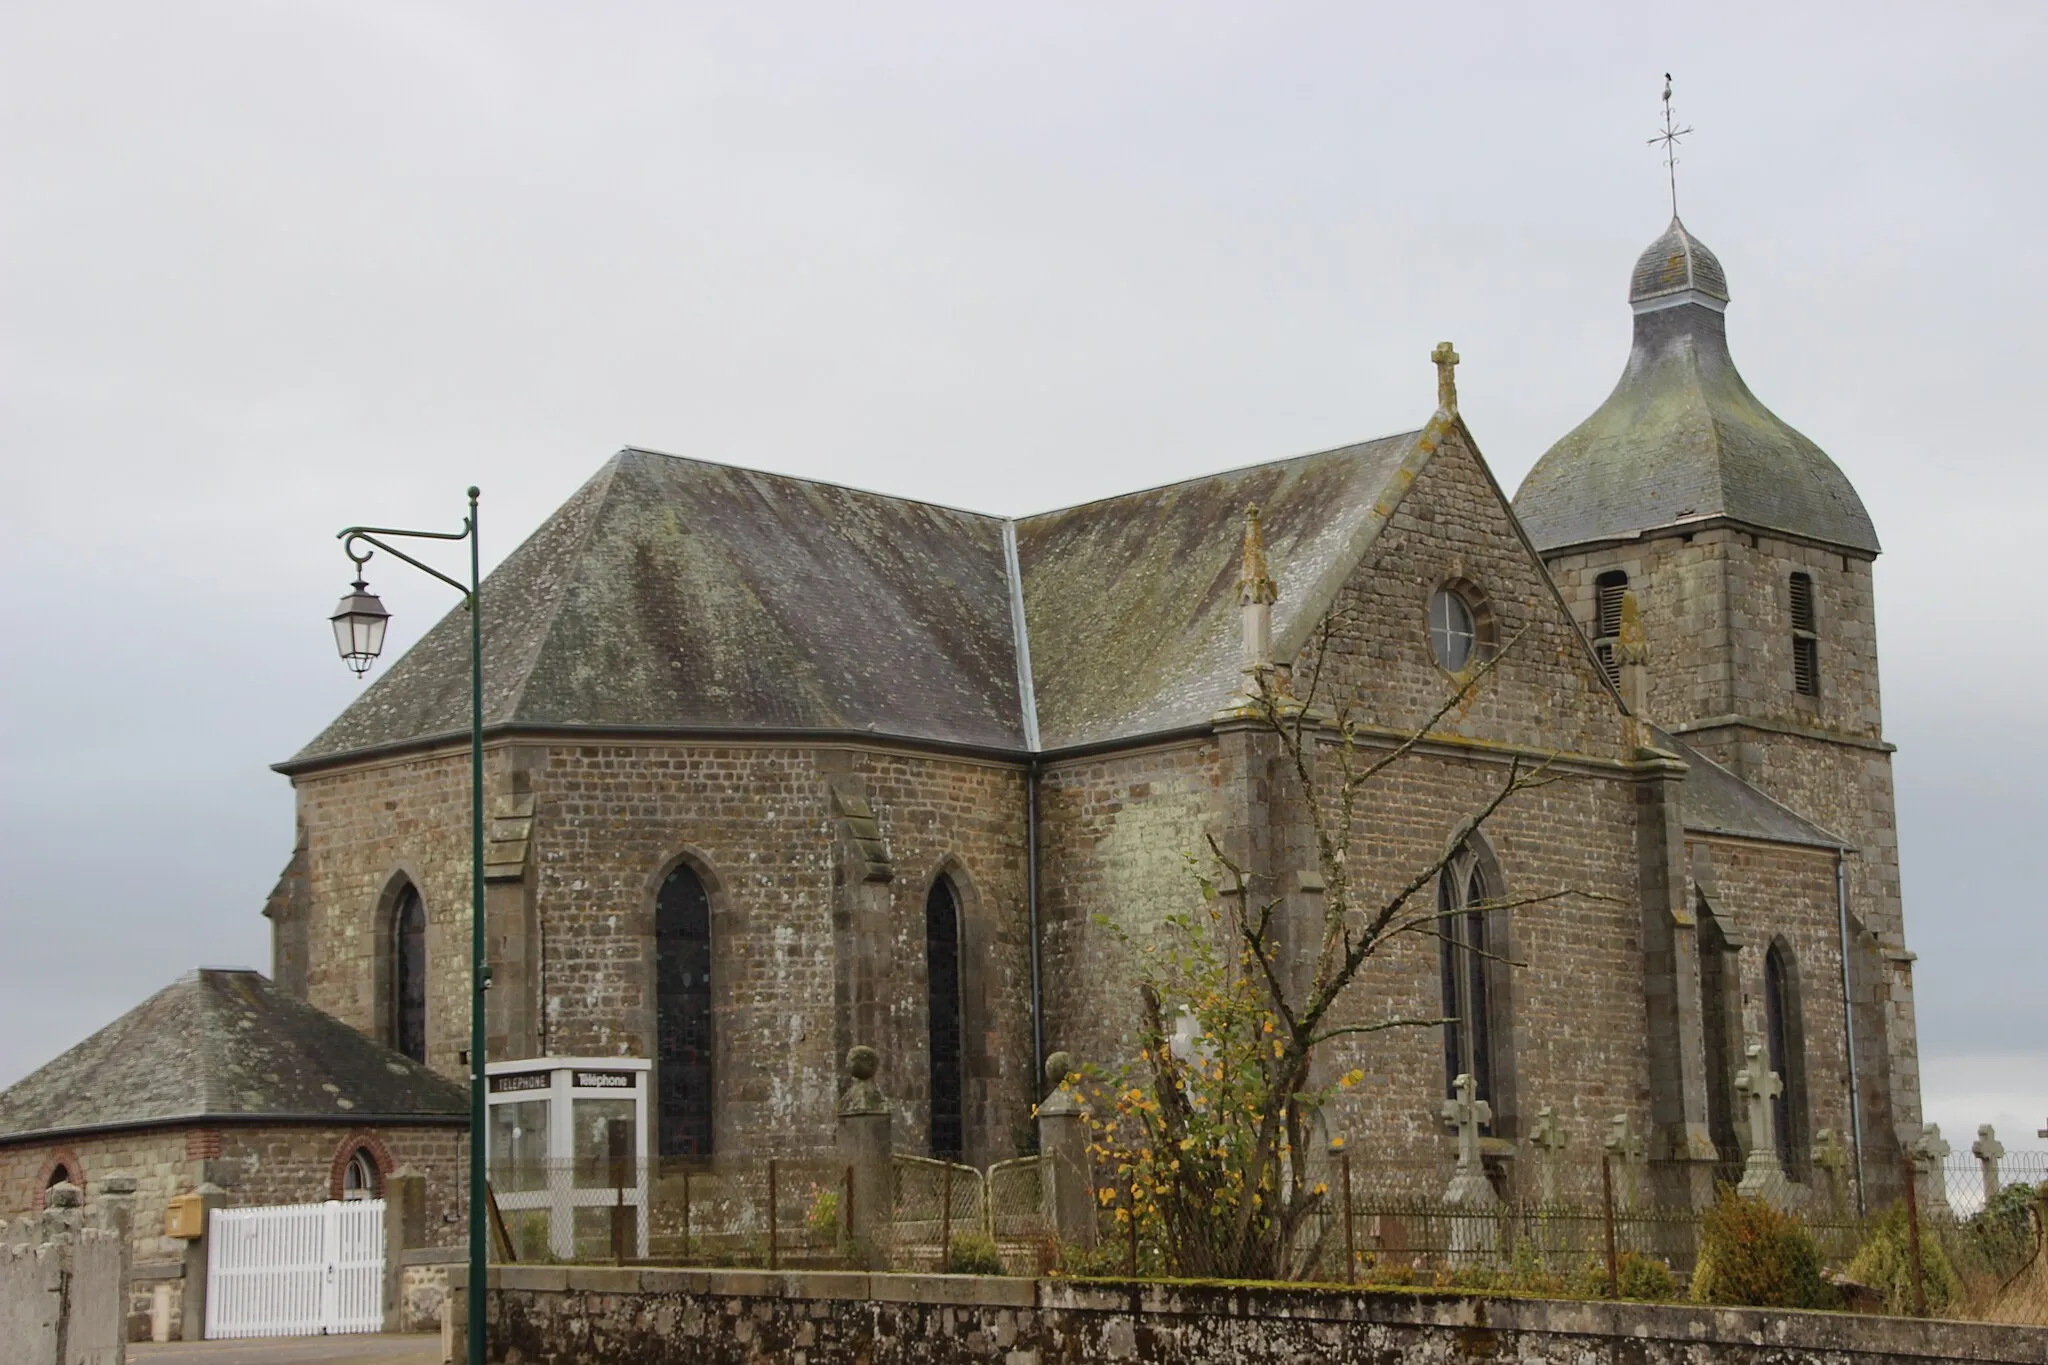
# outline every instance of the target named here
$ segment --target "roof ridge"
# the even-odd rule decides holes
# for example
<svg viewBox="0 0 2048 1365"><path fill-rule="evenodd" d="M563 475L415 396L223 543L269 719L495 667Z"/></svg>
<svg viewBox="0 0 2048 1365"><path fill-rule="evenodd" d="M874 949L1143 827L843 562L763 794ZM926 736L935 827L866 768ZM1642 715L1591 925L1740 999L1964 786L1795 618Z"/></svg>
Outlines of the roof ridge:
<svg viewBox="0 0 2048 1365"><path fill-rule="evenodd" d="M1105 495L1080 502L1047 508L1010 518L1020 524L1130 498L1285 465L1406 438L1418 438L1429 428L1427 424L1420 428L1395 432L1270 460L1256 461Z"/></svg>
<svg viewBox="0 0 2048 1365"><path fill-rule="evenodd" d="M789 481L795 483L834 489L895 502L931 508L994 522L1009 519L1002 515L911 496L884 492L880 490L834 480L783 472L734 462L713 460L628 444L615 455L638 454Z"/></svg>

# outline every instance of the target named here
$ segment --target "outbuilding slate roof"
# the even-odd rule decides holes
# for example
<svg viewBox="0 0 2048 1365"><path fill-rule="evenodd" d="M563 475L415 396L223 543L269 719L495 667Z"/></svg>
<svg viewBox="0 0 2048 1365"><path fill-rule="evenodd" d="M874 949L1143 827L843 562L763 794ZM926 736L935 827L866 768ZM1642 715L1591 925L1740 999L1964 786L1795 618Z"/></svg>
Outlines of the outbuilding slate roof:
<svg viewBox="0 0 2048 1365"><path fill-rule="evenodd" d="M1720 517L1874 555L1880 547L1868 513L1846 476L1818 446L1772 413L1749 390L1730 356L1721 302L1728 294L1719 262L1675 220L1671 229L1644 253L1631 277L1631 300L1636 309L1634 341L1623 375L1611 395L1586 421L1551 447L1523 482L1514 499L1515 510L1536 546L1546 552Z"/></svg>
<svg viewBox="0 0 2048 1365"><path fill-rule="evenodd" d="M1346 572L1401 491L1395 472L1422 453L1416 432L1183 482L1015 521L895 497L631 448L620 452L488 577L483 587L486 725L602 731L848 732L1024 755L1030 706L1045 749L1134 737L1202 722L1224 705L1238 681L1235 567L1243 507L1264 505L1267 541L1290 577L1275 619L1276 642L1326 595L1321 581ZM468 614L458 609L439 622L284 769L468 731ZM1027 624L1035 704L1020 686L1018 604ZM1019 574L1012 581L1005 536L1015 535Z"/></svg>
<svg viewBox="0 0 2048 1365"><path fill-rule="evenodd" d="M80 1132L202 1121L325 1122L339 1124L466 1122L469 1102L462 1086L374 1042L340 1021L284 993L271 980L252 970L200 969L190 973L0 1094L0 1144Z"/></svg>

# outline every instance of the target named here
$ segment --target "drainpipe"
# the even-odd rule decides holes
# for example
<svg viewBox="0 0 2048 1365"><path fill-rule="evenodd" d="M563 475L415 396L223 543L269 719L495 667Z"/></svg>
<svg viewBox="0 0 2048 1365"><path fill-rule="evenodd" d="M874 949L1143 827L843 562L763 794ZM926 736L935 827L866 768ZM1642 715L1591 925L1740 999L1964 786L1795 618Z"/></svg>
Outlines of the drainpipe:
<svg viewBox="0 0 2048 1365"><path fill-rule="evenodd" d="M1010 600L1020 708L1025 748L1030 756L1025 772L1027 803L1027 857L1026 878L1033 1065L1028 1092L1035 1097L1041 1094L1045 1056L1038 877L1039 816L1038 799L1041 748L1016 523L1006 519L1002 529L1002 545Z"/></svg>
<svg viewBox="0 0 2048 1365"><path fill-rule="evenodd" d="M1038 1094L1042 1085L1046 1053L1044 1033L1039 908L1038 871L1039 822L1038 807L1039 765L1035 759L1027 769L1027 853L1026 886L1028 919L1033 1067L1030 1094Z"/></svg>
<svg viewBox="0 0 2048 1365"><path fill-rule="evenodd" d="M1838 848L1836 854L1836 874L1842 986L1844 998L1845 1049L1848 1074L1852 1149L1855 1168L1859 1217L1867 1215L1867 1203L1864 1181L1863 1138L1855 1034L1844 851Z"/></svg>

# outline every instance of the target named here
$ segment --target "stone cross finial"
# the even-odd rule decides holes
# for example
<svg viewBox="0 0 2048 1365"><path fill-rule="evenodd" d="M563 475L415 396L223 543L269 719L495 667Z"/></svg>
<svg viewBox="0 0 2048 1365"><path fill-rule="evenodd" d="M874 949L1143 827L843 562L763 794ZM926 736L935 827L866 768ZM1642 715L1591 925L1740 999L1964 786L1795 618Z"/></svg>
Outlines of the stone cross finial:
<svg viewBox="0 0 2048 1365"><path fill-rule="evenodd" d="M1545 1105L1539 1109L1536 1123L1530 1135L1530 1140L1537 1152L1540 1199L1545 1205L1558 1203L1557 1172L1558 1161L1568 1142L1568 1135L1553 1106Z"/></svg>
<svg viewBox="0 0 2048 1365"><path fill-rule="evenodd" d="M1971 1153L1979 1160L1982 1177L1986 1207L1996 1198L2000 1187L1999 1161L2007 1153L1996 1137L1994 1125L1979 1125L1976 1141L1972 1144Z"/></svg>
<svg viewBox="0 0 2048 1365"><path fill-rule="evenodd" d="M1451 343L1447 341L1438 344L1432 352L1431 359L1438 369L1439 407L1444 411L1453 413L1457 412L1457 396L1454 370L1461 358L1455 351Z"/></svg>

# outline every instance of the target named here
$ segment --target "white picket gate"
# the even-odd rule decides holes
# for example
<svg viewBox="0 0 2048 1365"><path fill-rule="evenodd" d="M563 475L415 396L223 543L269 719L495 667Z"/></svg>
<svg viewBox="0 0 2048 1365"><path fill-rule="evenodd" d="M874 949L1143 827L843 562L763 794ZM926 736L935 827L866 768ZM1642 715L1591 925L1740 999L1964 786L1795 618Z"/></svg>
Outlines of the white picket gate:
<svg viewBox="0 0 2048 1365"><path fill-rule="evenodd" d="M209 1228L205 1334L208 1339L377 1332L383 1327L384 1201L357 1200L313 1205L223 1209L213 1211Z"/></svg>

